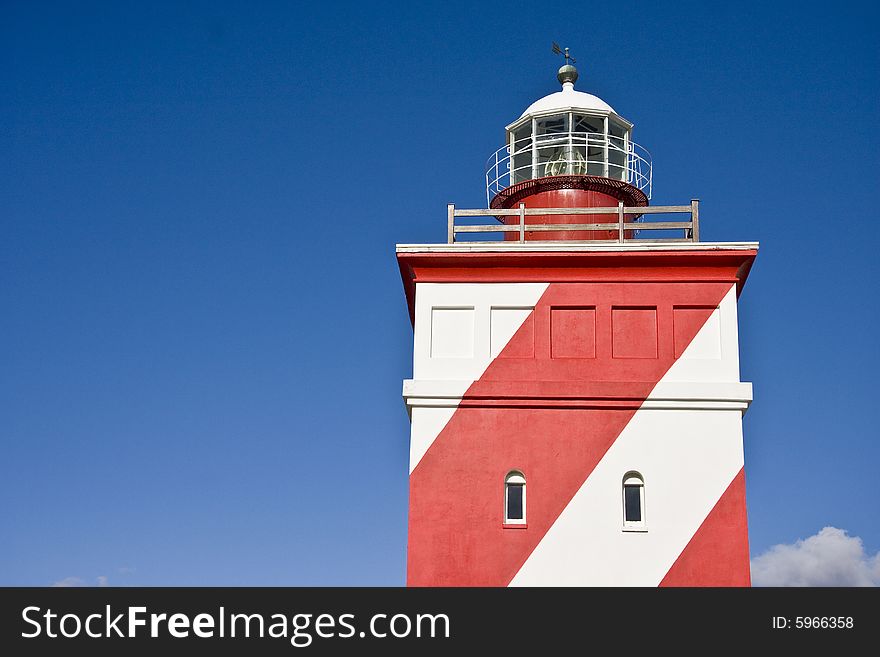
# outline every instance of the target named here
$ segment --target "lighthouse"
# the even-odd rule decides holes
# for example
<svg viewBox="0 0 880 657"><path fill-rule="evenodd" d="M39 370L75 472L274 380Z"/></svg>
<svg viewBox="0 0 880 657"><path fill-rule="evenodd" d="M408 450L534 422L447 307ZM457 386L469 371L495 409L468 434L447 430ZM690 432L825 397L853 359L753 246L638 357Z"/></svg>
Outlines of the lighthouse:
<svg viewBox="0 0 880 657"><path fill-rule="evenodd" d="M752 399L752 384L740 381L737 302L759 246L753 242L702 242L699 237L700 209L696 199L680 205L652 206L652 162L648 152L634 141L633 124L603 100L575 88L579 74L567 49L556 79L562 88L538 100L506 126L506 143L489 158L486 169L487 208L446 207L446 243L397 245L396 252L413 327L413 378L403 381L403 395L411 421L407 573L409 586L746 586L750 585L742 419Z"/></svg>

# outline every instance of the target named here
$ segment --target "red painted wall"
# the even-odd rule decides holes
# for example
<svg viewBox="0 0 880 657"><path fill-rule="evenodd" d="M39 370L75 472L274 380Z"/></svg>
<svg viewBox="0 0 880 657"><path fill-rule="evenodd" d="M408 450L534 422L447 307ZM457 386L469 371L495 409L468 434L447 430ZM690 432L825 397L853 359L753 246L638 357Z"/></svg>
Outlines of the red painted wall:
<svg viewBox="0 0 880 657"><path fill-rule="evenodd" d="M619 198L597 191L574 189L561 189L541 192L523 198L520 202L530 209L551 208L611 207L617 207ZM545 231L539 232L526 230L525 241L572 240L618 240L618 230L576 231ZM618 223L617 213L591 215L536 215L526 217L526 224L558 224ZM503 237L508 241L519 241L519 232L506 232ZM518 217L509 216L504 218L506 224L518 224ZM625 238L633 238L633 231L625 231ZM626 221L635 220L635 215L628 215Z"/></svg>
<svg viewBox="0 0 880 657"><path fill-rule="evenodd" d="M648 205L648 199L642 191L625 182L595 175L563 175L536 178L520 182L500 191L490 202L490 208L518 208L521 202L529 209L594 207L617 207L619 200L627 207L643 207ZM617 240L619 236L618 230L597 230L593 231L568 231L526 232L525 241L566 240ZM561 224L618 223L617 212L605 215L536 215L525 218L527 224ZM505 233L504 240L518 241L519 233ZM509 224L518 224L518 217L504 217L504 221ZM634 221L638 215L627 215L627 221ZM632 232L627 232L624 237L633 237Z"/></svg>

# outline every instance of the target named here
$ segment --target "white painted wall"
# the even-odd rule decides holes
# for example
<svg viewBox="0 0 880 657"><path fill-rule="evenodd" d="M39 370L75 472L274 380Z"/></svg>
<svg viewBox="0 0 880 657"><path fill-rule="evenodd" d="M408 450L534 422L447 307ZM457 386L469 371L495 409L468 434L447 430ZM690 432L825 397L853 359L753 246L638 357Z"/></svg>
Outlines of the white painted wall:
<svg viewBox="0 0 880 657"><path fill-rule="evenodd" d="M467 382L463 391L480 377L491 361L515 333L548 287L547 283L484 283L480 284L422 283L416 285L413 367L414 379L437 380L453 380ZM471 326L469 316L474 319Z"/></svg>

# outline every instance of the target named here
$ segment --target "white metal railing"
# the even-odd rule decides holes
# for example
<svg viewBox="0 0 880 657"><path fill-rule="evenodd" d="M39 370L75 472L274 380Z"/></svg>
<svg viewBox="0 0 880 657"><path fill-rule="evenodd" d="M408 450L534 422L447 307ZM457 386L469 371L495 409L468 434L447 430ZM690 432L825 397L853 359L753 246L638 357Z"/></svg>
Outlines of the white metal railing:
<svg viewBox="0 0 880 657"><path fill-rule="evenodd" d="M644 192L650 200L652 189L652 166L650 153L644 148L624 137L588 132L563 132L524 137L497 150L486 162L487 205L502 190L514 184L528 180L550 176L567 175L595 175L629 183Z"/></svg>
<svg viewBox="0 0 880 657"><path fill-rule="evenodd" d="M504 240L489 240L465 242L456 239L457 234L518 232L518 242L524 244L526 232L587 231L616 230L618 243L647 242L699 242L699 201L695 199L689 205L667 206L627 207L621 202L615 207L575 208L527 208L521 203L518 208L506 209L458 209L452 204L447 205L447 243L485 244ZM617 221L610 223L554 224L527 224L525 218L529 216L566 215L607 215L616 214ZM690 214L690 221L672 222L638 220L646 215L684 213ZM682 230L684 236L680 238L638 238L639 231ZM496 222L490 224L468 225L458 225L455 220L460 217L492 217ZM519 218L517 224L498 224L496 219L514 215ZM608 239L596 240L565 240L566 242L607 243ZM637 220L626 221L627 215L638 215ZM627 231L633 231L634 237L626 237Z"/></svg>

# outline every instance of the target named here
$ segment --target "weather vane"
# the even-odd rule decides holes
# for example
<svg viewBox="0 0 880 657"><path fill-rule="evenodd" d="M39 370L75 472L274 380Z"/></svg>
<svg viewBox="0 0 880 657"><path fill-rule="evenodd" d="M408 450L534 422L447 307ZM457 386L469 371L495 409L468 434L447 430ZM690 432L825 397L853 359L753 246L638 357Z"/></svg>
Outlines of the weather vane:
<svg viewBox="0 0 880 657"><path fill-rule="evenodd" d="M576 63L576 59L569 54L569 48L562 49L556 42L552 42L552 52L555 54L563 54L565 59L566 65Z"/></svg>

